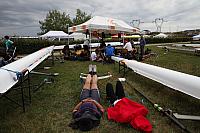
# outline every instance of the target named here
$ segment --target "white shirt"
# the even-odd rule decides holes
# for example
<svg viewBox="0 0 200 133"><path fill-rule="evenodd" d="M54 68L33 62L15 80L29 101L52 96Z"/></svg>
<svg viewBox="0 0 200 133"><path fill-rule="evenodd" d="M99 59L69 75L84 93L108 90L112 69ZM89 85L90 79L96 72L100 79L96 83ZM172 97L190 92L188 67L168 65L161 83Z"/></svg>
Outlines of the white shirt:
<svg viewBox="0 0 200 133"><path fill-rule="evenodd" d="M91 59L92 61L96 60L97 56L95 52L92 52L91 55Z"/></svg>
<svg viewBox="0 0 200 133"><path fill-rule="evenodd" d="M123 48L127 49L128 51L132 51L132 44L129 42L127 42Z"/></svg>

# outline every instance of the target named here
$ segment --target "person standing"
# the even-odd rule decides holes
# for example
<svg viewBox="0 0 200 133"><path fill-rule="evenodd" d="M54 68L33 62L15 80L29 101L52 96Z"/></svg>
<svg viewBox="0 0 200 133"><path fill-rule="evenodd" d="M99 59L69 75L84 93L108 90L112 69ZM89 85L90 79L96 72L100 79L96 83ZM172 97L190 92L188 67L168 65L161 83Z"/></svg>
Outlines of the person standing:
<svg viewBox="0 0 200 133"><path fill-rule="evenodd" d="M12 52L13 48L12 50L13 44L14 42L9 39L9 36L4 36L4 40L3 45L4 46L6 55L5 56L5 60L9 59L11 57L13 50Z"/></svg>
<svg viewBox="0 0 200 133"><path fill-rule="evenodd" d="M144 48L146 44L146 42L143 36L141 34L140 43L140 56L141 60L142 60L144 53Z"/></svg>
<svg viewBox="0 0 200 133"><path fill-rule="evenodd" d="M6 48L6 52L8 52L11 48L13 44L13 40L12 42L9 38L9 36L4 36L5 41L4 42L4 47Z"/></svg>

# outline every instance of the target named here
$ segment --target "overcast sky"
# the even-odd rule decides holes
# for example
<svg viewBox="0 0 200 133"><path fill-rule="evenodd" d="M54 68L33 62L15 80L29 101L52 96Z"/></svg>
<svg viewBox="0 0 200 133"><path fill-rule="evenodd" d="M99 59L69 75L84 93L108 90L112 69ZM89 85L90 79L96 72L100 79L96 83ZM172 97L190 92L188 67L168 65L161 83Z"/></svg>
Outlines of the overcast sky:
<svg viewBox="0 0 200 133"><path fill-rule="evenodd" d="M108 17L119 19L123 20L129 24L134 20L140 20L141 22L139 26L140 29L145 30L156 31L156 25L152 22L157 18L163 18L165 22L163 23L162 28L162 32L171 31L177 31L191 29L200 28L200 4L199 0L0 0L0 36L7 35L37 36L37 34L40 30L39 20L44 20L49 10L57 9L62 12L65 12L70 15L71 19L75 17L76 9L80 9L88 14ZM157 21L158 25L161 22ZM136 21L134 24L137 25Z"/></svg>

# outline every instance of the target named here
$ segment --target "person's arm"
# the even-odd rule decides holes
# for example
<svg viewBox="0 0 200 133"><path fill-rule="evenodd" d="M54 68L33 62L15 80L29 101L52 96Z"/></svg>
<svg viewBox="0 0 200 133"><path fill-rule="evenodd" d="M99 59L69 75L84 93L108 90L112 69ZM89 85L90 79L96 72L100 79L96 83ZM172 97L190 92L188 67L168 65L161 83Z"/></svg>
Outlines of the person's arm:
<svg viewBox="0 0 200 133"><path fill-rule="evenodd" d="M90 102L94 103L99 110L103 113L104 113L104 109L102 105L97 102L97 101L90 98L86 98L88 99L85 99L81 102Z"/></svg>
<svg viewBox="0 0 200 133"><path fill-rule="evenodd" d="M98 109L103 113L104 113L104 109L102 105L97 102L96 100L90 100L98 107L96 108L100 108Z"/></svg>
<svg viewBox="0 0 200 133"><path fill-rule="evenodd" d="M126 49L127 45L127 43L122 47L125 49Z"/></svg>
<svg viewBox="0 0 200 133"><path fill-rule="evenodd" d="M78 109L82 103L82 101L78 103L74 108L72 112L74 113L74 112L78 111Z"/></svg>

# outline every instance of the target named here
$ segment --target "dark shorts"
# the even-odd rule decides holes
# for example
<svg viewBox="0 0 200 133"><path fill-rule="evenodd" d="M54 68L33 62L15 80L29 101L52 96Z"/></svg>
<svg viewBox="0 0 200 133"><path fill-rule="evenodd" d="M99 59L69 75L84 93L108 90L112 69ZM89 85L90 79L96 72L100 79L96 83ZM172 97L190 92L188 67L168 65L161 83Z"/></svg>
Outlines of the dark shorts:
<svg viewBox="0 0 200 133"><path fill-rule="evenodd" d="M100 102L100 98L99 91L98 89L90 89L92 90L87 89L83 89L81 93L80 98L81 101L87 98L90 98L97 101L98 102Z"/></svg>

